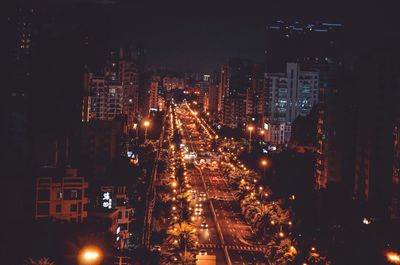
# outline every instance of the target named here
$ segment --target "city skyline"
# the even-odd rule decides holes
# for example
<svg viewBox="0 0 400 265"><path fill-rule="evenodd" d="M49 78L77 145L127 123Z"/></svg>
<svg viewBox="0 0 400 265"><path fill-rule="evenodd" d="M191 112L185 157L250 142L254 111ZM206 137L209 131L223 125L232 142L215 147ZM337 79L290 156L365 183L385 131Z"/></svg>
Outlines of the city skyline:
<svg viewBox="0 0 400 265"><path fill-rule="evenodd" d="M20 265L239 265L388 265L400 263L400 241L397 232L400 220L400 31L396 9L390 3L370 3L305 1L201 2L165 1L157 3L123 0L19 0L10 2L4 10L6 27L0 49L3 78L1 121L5 125L0 132L2 151L3 218L6 222L0 252L0 263Z"/></svg>

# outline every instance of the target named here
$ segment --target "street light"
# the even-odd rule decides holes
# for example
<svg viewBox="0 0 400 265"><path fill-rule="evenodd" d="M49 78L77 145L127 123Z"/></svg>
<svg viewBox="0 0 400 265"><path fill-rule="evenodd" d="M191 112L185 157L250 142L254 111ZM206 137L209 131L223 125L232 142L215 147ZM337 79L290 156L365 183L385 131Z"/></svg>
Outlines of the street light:
<svg viewBox="0 0 400 265"><path fill-rule="evenodd" d="M102 253L98 247L92 246L86 246L88 247L84 247L80 252L78 256L78 261L79 259L80 264L89 265L99 264L102 258Z"/></svg>
<svg viewBox="0 0 400 265"><path fill-rule="evenodd" d="M145 127L145 143L147 140L147 130L150 125L150 122L147 120L145 120L143 124Z"/></svg>
<svg viewBox="0 0 400 265"><path fill-rule="evenodd" d="M250 125L248 126L249 134L249 154L251 151L251 145L252 137L251 139L252 133L252 132L254 129L254 127Z"/></svg>
<svg viewBox="0 0 400 265"><path fill-rule="evenodd" d="M264 139L265 131L262 129L260 132L261 137L264 142L265 137Z"/></svg>
<svg viewBox="0 0 400 265"><path fill-rule="evenodd" d="M268 164L268 161L266 159L262 159L264 160L261 160L261 165L263 168L263 177L265 180L266 174L266 168Z"/></svg>
<svg viewBox="0 0 400 265"><path fill-rule="evenodd" d="M137 147L138 143L138 125L139 124L135 123L134 122L133 127L135 130L135 144Z"/></svg>
<svg viewBox="0 0 400 265"><path fill-rule="evenodd" d="M391 252L387 252L386 255L387 261L393 264L400 264L400 255L399 253Z"/></svg>

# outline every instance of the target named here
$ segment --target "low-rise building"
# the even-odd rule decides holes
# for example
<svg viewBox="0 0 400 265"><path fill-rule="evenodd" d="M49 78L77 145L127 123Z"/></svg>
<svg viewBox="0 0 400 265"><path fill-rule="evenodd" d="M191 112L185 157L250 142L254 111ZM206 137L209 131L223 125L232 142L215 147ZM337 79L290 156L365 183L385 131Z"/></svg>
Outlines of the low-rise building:
<svg viewBox="0 0 400 265"><path fill-rule="evenodd" d="M55 168L42 168L40 171L36 181L35 219L54 219L63 221L80 223L86 220L87 214L88 199L87 194L88 184L83 176L78 176L77 169L69 168L62 170Z"/></svg>
<svg viewBox="0 0 400 265"><path fill-rule="evenodd" d="M130 234L130 226L132 221L133 215L134 210L129 201L128 193L128 189L126 185L104 185L100 187L99 198L99 208L111 209L115 209L117 212L117 222L118 226L117 231L117 240L121 248L125 248L128 246Z"/></svg>

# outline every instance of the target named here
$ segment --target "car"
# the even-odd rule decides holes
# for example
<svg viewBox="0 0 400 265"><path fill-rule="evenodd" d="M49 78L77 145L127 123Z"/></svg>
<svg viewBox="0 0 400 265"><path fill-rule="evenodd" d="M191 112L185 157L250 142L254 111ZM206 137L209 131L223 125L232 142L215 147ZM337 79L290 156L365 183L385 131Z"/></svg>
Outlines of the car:
<svg viewBox="0 0 400 265"><path fill-rule="evenodd" d="M205 221L204 220L201 224L201 228L208 228L208 223Z"/></svg>
<svg viewBox="0 0 400 265"><path fill-rule="evenodd" d="M201 215L202 211L202 210L198 208L196 209L195 210L195 215Z"/></svg>
<svg viewBox="0 0 400 265"><path fill-rule="evenodd" d="M155 245L152 247L152 251L161 251L161 246L157 245Z"/></svg>
<svg viewBox="0 0 400 265"><path fill-rule="evenodd" d="M199 251L199 255L207 255L207 251L204 249L200 249Z"/></svg>
<svg viewBox="0 0 400 265"><path fill-rule="evenodd" d="M198 208L202 208L202 204L200 203L196 203L195 207Z"/></svg>

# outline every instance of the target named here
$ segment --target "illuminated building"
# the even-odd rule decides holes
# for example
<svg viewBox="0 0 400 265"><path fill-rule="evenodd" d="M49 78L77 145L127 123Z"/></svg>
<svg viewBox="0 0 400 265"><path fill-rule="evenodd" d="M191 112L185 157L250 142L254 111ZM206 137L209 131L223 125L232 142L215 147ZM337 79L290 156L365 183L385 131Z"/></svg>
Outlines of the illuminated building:
<svg viewBox="0 0 400 265"><path fill-rule="evenodd" d="M208 93L208 111L211 113L213 113L217 111L218 105L218 85L216 84L215 83L213 79L210 83Z"/></svg>
<svg viewBox="0 0 400 265"><path fill-rule="evenodd" d="M282 123L278 124L272 123L273 124L268 124L268 130L266 130L266 135L265 139L269 142L274 145L282 145L288 143L290 139L291 133L291 125L287 123Z"/></svg>
<svg viewBox="0 0 400 265"><path fill-rule="evenodd" d="M163 85L163 88L169 91L176 89L181 89L182 91L185 87L185 80L184 78L165 76L162 81Z"/></svg>
<svg viewBox="0 0 400 265"><path fill-rule="evenodd" d="M266 27L266 40L265 59L267 72L272 72L283 71L285 62L297 62L305 69L316 69L319 74L319 87L321 91L318 101L319 116L317 134L316 182L316 189L326 188L329 182L338 182L341 178L341 160L343 156L341 149L344 136L342 131L343 127L342 118L340 117L343 107L340 106L344 100L339 98L342 92L338 86L338 81L343 67L344 45L344 27L341 23L321 22L313 22L307 23L300 21L289 22L282 20L277 20Z"/></svg>
<svg viewBox="0 0 400 265"><path fill-rule="evenodd" d="M158 91L159 81L157 78L153 78L151 82L150 81L149 98L149 112L152 111L158 111L159 107L159 98Z"/></svg>
<svg viewBox="0 0 400 265"><path fill-rule="evenodd" d="M108 80L103 77L92 77L90 84L91 88L90 97L90 109L89 120L114 120L116 116L123 114L123 87L121 82L117 80Z"/></svg>
<svg viewBox="0 0 400 265"><path fill-rule="evenodd" d="M282 126L287 129L280 130L282 129L277 130L284 134L289 133L290 124L299 116L305 116L309 114L313 106L318 103L319 93L319 73L316 71L301 71L299 63L286 63L286 73L266 73L264 87L266 95L266 115L268 120L268 124L273 128L281 128ZM282 143L282 138L286 142L290 140L290 136L281 138L282 134L279 137L271 136L275 144L278 142Z"/></svg>
<svg viewBox="0 0 400 265"><path fill-rule="evenodd" d="M129 129L133 129L134 119L138 115L139 107L139 72L138 65L136 61L136 54L130 49L122 49L121 47L119 55L118 79L121 81L123 89L123 113L127 118L127 124Z"/></svg>
<svg viewBox="0 0 400 265"><path fill-rule="evenodd" d="M246 103L245 96L243 95L238 95L236 96L229 96L224 98L223 106L222 119L222 124L231 128L237 128L240 126L242 126L245 121L246 123Z"/></svg>
<svg viewBox="0 0 400 265"><path fill-rule="evenodd" d="M221 68L218 92L217 110L220 114L223 109L223 102L225 97L229 95L229 79L230 81L229 75L230 77L229 69L227 65L222 65Z"/></svg>
<svg viewBox="0 0 400 265"><path fill-rule="evenodd" d="M270 122L281 122L292 123L297 116L306 116L314 105L318 103L319 89L319 76L318 72L312 71L300 71L300 65L296 63L287 63L286 73L265 73L265 83L267 94L267 116Z"/></svg>
<svg viewBox="0 0 400 265"><path fill-rule="evenodd" d="M117 237L119 242L119 246L126 249L130 234L130 226L133 216L133 209L129 201L128 192L127 186L123 185L101 185L98 202L99 203L98 207L108 209L117 209L117 225L118 223Z"/></svg>
<svg viewBox="0 0 400 265"><path fill-rule="evenodd" d="M88 183L86 182L84 177L78 176L77 169L69 168L63 170L59 170L56 168L42 168L40 174L36 180L36 196L35 219L53 219L70 222L80 223L85 221L87 217L87 211L88 199L87 195Z"/></svg>

